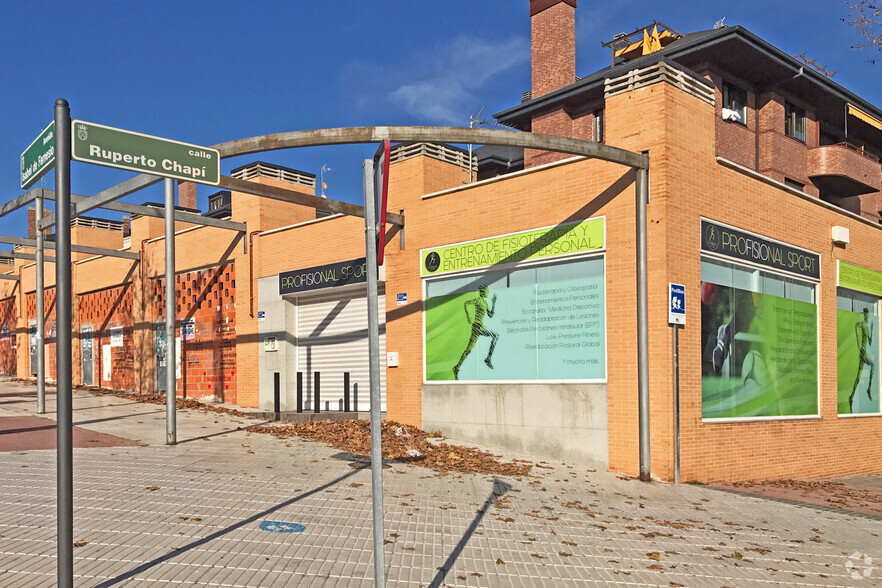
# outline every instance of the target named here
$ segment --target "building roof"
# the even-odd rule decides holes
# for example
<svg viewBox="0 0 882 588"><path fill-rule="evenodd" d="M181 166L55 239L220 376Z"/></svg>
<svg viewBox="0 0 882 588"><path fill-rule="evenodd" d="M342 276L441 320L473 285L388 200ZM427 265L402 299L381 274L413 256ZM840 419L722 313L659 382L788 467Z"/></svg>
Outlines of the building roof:
<svg viewBox="0 0 882 588"><path fill-rule="evenodd" d="M882 118L881 110L821 73L740 26L728 26L720 28L688 34L656 52L602 69L554 92L529 100L494 115L501 123L523 129L527 128L533 116L553 106L584 103L593 99L602 99L604 79L618 77L632 70L664 62L683 71L709 85L713 85L689 68L708 63L723 68L760 87L778 85L794 94L810 96L820 115L833 120L844 117L844 102L852 103L877 118Z"/></svg>

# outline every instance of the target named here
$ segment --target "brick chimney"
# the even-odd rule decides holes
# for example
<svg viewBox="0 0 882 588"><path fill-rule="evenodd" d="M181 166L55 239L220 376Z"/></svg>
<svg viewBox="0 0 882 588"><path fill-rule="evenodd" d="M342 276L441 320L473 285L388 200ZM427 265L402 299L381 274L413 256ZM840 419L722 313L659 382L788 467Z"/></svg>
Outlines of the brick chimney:
<svg viewBox="0 0 882 588"><path fill-rule="evenodd" d="M193 182L186 182L178 181L178 206L194 209L197 209L196 186Z"/></svg>
<svg viewBox="0 0 882 588"><path fill-rule="evenodd" d="M27 219L28 239L36 239L36 207L28 207L27 212Z"/></svg>
<svg viewBox="0 0 882 588"><path fill-rule="evenodd" d="M575 82L575 10L578 0L530 0L529 5L531 21L532 75L532 98L536 98Z"/></svg>

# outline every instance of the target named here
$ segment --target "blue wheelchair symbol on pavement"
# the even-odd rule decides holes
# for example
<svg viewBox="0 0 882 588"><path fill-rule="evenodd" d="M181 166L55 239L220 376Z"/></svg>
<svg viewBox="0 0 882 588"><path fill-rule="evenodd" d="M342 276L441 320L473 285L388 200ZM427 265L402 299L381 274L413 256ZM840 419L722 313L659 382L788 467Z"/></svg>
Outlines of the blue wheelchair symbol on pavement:
<svg viewBox="0 0 882 588"><path fill-rule="evenodd" d="M268 532L285 533L299 533L305 531L305 526L301 524L272 521L263 521L259 526L260 529Z"/></svg>

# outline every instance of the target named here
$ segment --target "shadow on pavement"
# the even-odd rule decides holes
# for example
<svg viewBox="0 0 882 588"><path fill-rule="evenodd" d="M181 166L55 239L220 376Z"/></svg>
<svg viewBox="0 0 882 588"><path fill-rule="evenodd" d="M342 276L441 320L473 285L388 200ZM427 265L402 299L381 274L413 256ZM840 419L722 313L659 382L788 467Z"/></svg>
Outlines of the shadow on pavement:
<svg viewBox="0 0 882 588"><path fill-rule="evenodd" d="M194 441L207 439L232 433L248 429L253 426L265 425L273 423L275 421L269 420L263 422L250 424L232 429L222 431L215 433L200 436L177 441L177 444L180 444Z"/></svg>
<svg viewBox="0 0 882 588"><path fill-rule="evenodd" d="M437 573L429 585L429 588L440 588L446 576L462 552L471 537L477 529L494 500L502 496L511 489L511 485L498 479L494 479L492 491L483 504L478 510L475 517L443 565L439 568Z"/></svg>
<svg viewBox="0 0 882 588"><path fill-rule="evenodd" d="M123 582L154 567L188 551L199 547L230 532L257 521L262 518L303 499L325 490L339 483L356 474L357 470L346 473L324 484L290 499L280 503L200 539L140 565L127 572L98 584L95 588L103 588Z"/></svg>
<svg viewBox="0 0 882 588"><path fill-rule="evenodd" d="M57 426L56 421L41 416L33 418L39 418L51 424L39 426L17 429L0 430L0 435L24 433L47 430L55 430ZM150 412L136 413L125 415L118 415L109 417L92 419L84 421L79 421L71 424L75 427L81 427L85 425L139 416L154 414L162 411L148 411Z"/></svg>

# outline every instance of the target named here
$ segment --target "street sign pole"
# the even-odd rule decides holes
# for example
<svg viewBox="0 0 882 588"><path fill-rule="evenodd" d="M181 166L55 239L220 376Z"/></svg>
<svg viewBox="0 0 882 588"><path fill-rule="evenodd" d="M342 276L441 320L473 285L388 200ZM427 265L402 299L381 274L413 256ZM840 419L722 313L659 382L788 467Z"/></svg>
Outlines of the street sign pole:
<svg viewBox="0 0 882 588"><path fill-rule="evenodd" d="M72 336L71 303L70 164L71 146L70 125L70 110L67 100L58 99L55 104L56 150L55 174L56 218L56 314L57 318L56 339L57 383L56 387L57 421L57 585L62 588L73 588L73 467L72 444L72 363L71 344Z"/></svg>
<svg viewBox="0 0 882 588"><path fill-rule="evenodd" d="M374 571L375 587L381 588L385 586L384 540L382 469L382 445L381 441L382 429L380 405L381 400L380 383L378 299L377 228L375 202L373 160L364 160L363 171L366 250L367 294L369 356L371 455L373 529Z"/></svg>
<svg viewBox="0 0 882 588"><path fill-rule="evenodd" d="M680 484L680 416L679 412L680 408L679 397L679 351L678 332L680 328L678 324L673 324L673 400L674 408L673 412L674 428L674 475L676 484Z"/></svg>
<svg viewBox="0 0 882 588"><path fill-rule="evenodd" d="M668 321L673 329L673 412L674 444L674 473L675 483L680 484L680 414L679 391L679 345L678 336L680 327L686 324L685 305L685 285L669 283L668 301L669 305Z"/></svg>
<svg viewBox="0 0 882 588"><path fill-rule="evenodd" d="M45 414L45 352L44 347L45 325L44 290L44 240L43 230L39 229L39 225L43 211L43 198L39 196L35 198L36 210L35 218L36 232L36 292L35 296L36 310L36 345L37 389L37 414Z"/></svg>
<svg viewBox="0 0 882 588"><path fill-rule="evenodd" d="M649 199L649 178L647 169L638 169L636 179L636 235L637 249L636 253L637 277L637 322L638 390L639 466L639 479L648 483L651 479L649 371L648 326L648 270L647 237L647 206Z"/></svg>
<svg viewBox="0 0 882 588"><path fill-rule="evenodd" d="M166 343L166 405L167 427L167 445L176 445L176 334L175 329L177 320L175 290L175 252L174 207L175 181L169 177L164 180L165 196L165 319Z"/></svg>

